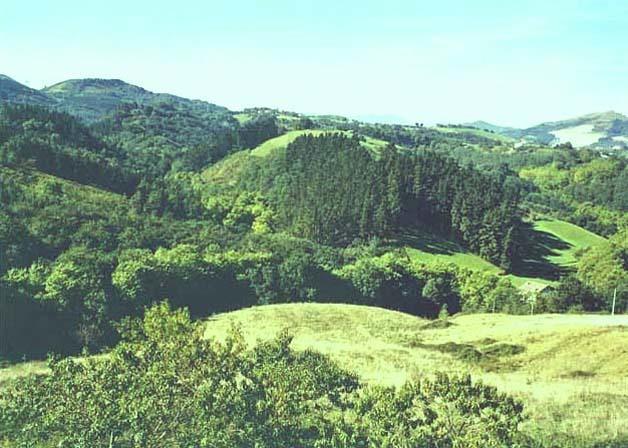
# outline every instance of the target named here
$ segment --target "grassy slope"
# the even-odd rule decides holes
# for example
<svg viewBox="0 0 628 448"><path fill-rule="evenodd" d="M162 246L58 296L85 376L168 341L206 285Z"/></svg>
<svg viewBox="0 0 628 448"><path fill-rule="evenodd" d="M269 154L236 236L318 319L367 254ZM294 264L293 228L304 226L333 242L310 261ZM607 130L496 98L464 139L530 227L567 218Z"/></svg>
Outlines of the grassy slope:
<svg viewBox="0 0 628 448"><path fill-rule="evenodd" d="M553 437L559 434L571 436L582 442L628 437L628 408L624 405L628 397L628 350L625 343L628 336L628 316L566 315L511 316L505 315L460 315L449 320L454 325L441 329L425 329L426 320L388 310L352 305L322 304L289 304L256 307L216 316L207 323L206 335L220 338L236 323L249 342L270 338L282 329L288 328L294 336L293 346L298 349L312 348L328 354L342 365L356 372L368 382L396 386L416 375L430 374L440 369L455 372L470 372L473 376L522 398L534 420L526 424L527 431ZM450 342L471 345L482 352L500 342L524 347L524 352L513 356L504 355L479 362L463 361L454 353L445 353L438 347Z"/></svg>
<svg viewBox="0 0 628 448"><path fill-rule="evenodd" d="M44 191L54 188L59 188L55 194L63 193L63 198L76 203L81 203L84 211L94 213L98 215L105 214L105 216L112 207L128 205L127 198L123 195L102 189L98 187L83 184L28 168L11 168L4 166L0 166L0 176L13 180L16 185L24 186L33 191ZM50 194L50 192L42 194Z"/></svg>
<svg viewBox="0 0 628 448"><path fill-rule="evenodd" d="M251 120L252 118L252 116L250 114L246 113L238 113L233 115L236 120L241 124L243 124Z"/></svg>
<svg viewBox="0 0 628 448"><path fill-rule="evenodd" d="M290 131L282 135L266 141L251 151L251 154L260 157L264 157L271 154L274 151L278 149L287 147L291 143L299 137L307 134L317 136L325 133L327 131L317 130L297 130L295 131Z"/></svg>
<svg viewBox="0 0 628 448"><path fill-rule="evenodd" d="M535 230L542 232L548 233L567 243L568 247L561 249L556 249L546 258L550 261L561 266L569 267L573 265L576 260L575 256L577 251L600 244L606 240L604 238L573 224L564 221L556 220L540 220L535 222Z"/></svg>
<svg viewBox="0 0 628 448"><path fill-rule="evenodd" d="M558 269L572 269L576 259L576 254L579 250L599 244L606 239L575 225L564 221L552 219L546 219L534 222L534 229L536 233L537 244L542 246L542 250L536 250L537 260L533 260L541 264L548 264ZM407 253L412 259L424 262L436 261L453 263L464 268L498 273L503 272L501 268L464 249L455 243L427 233L418 233L412 236L406 236L402 239ZM507 275L516 286L520 286L527 282L549 284L550 280L540 275L531 275L527 273L516 273Z"/></svg>
<svg viewBox="0 0 628 448"><path fill-rule="evenodd" d="M593 441L628 440L628 408L624 405L628 397L628 316L586 315L553 315L513 316L498 314L459 315L450 319L447 328L432 328L429 321L394 311L355 305L329 304L284 304L255 307L218 315L206 321L206 336L221 339L236 325L249 343L274 337L281 330L288 329L294 337L293 346L296 350L314 349L327 354L343 366L357 373L368 383L397 386L416 376L432 374L437 371L467 373L518 397L525 403L528 414L532 417L525 427L528 432L552 440L561 436L571 437L584 447ZM522 347L524 352L514 355L502 355L477 361L460 358L462 344L485 353L501 344ZM29 362L0 369L0 383L15 377L47 372L43 362ZM448 342L457 344L450 353L443 349Z"/></svg>
<svg viewBox="0 0 628 448"><path fill-rule="evenodd" d="M405 236L403 239L404 246L409 257L414 260L425 263L438 262L452 263L465 268L498 273L503 271L502 269L474 254L467 251L456 243L438 237L432 234L422 232L409 236Z"/></svg>

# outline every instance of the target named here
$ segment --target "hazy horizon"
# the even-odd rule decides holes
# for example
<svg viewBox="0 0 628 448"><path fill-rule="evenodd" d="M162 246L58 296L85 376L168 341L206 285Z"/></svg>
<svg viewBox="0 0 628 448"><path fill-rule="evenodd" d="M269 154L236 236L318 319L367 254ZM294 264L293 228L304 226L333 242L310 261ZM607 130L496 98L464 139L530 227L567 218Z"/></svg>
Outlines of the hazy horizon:
<svg viewBox="0 0 628 448"><path fill-rule="evenodd" d="M536 0L514 5L493 1L474 2L473 8L461 1L443 1L436 4L410 1L333 3L327 1L294 3L281 0L264 5L249 1L235 1L228 4L137 2L110 1L99 5L77 2L7 1L0 19L0 72L36 89L72 78L117 78L153 91L209 101L235 110L259 106L313 114L335 114L358 118L390 118L383 121L460 123L479 120L505 126L523 127L607 110L628 113L628 63L623 56L628 52L628 3L617 1L556 1L550 5Z"/></svg>

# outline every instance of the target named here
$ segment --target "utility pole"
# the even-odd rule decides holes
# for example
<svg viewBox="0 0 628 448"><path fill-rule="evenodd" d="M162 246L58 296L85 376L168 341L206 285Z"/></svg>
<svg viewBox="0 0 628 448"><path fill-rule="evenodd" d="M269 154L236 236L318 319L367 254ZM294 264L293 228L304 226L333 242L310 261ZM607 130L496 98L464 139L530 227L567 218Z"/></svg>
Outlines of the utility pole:
<svg viewBox="0 0 628 448"><path fill-rule="evenodd" d="M615 315L616 298L617 292L617 287L614 288L614 289L612 305L612 311L611 315Z"/></svg>

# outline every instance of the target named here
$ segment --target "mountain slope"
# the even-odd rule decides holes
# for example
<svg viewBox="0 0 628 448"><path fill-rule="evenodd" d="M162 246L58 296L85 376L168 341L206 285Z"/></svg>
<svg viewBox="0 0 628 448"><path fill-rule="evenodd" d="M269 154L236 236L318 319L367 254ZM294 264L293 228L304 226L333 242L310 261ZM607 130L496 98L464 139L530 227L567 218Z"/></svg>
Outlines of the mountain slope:
<svg viewBox="0 0 628 448"><path fill-rule="evenodd" d="M154 105L162 103L168 103L178 106L183 106L197 112L216 112L220 111L227 112L226 108L198 100L191 100L168 94L154 93L137 86L130 84L118 79L76 79L65 81L43 89L44 93L57 100L61 109L67 112L80 117L88 121L95 121L111 113L122 103L137 103L143 105Z"/></svg>
<svg viewBox="0 0 628 448"><path fill-rule="evenodd" d="M22 104L29 104L43 106L54 106L57 102L55 100L44 93L26 86L5 75L0 74L0 103L4 102Z"/></svg>

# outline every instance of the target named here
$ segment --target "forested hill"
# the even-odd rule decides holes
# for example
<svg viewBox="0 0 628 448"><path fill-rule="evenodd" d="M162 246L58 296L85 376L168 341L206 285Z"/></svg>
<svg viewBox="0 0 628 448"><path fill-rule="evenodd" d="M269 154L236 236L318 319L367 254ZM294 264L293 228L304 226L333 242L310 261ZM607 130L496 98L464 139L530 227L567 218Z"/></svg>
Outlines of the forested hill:
<svg viewBox="0 0 628 448"><path fill-rule="evenodd" d="M471 168L463 168L452 159L433 152L423 151L407 155L390 145L375 155L364 149L356 135L352 139L340 133L319 136L306 135L298 138L283 151L277 151L274 156L262 159L244 175L244 183L251 182L260 186L276 209L279 223L300 236L325 244L348 244L355 239L393 236L403 229L424 228L461 242L471 250L505 268L511 266L522 237L519 204L519 192L511 185L505 187L496 179Z"/></svg>
<svg viewBox="0 0 628 448"><path fill-rule="evenodd" d="M125 168L126 158L117 148L108 144L94 135L92 131L74 117L67 114L29 105L0 105L0 164L11 166L22 166L27 165L43 172L89 185L95 185L113 191L131 194L135 190L137 181L135 173Z"/></svg>
<svg viewBox="0 0 628 448"><path fill-rule="evenodd" d="M124 317L140 315L146 306L165 300L178 307L188 307L195 317L251 305L295 301L346 302L381 306L427 317L462 311L530 312L525 286L531 283L535 291L552 284L551 294L538 300L537 311L608 310L609 288L625 281L625 242L628 168L623 158L587 150L537 145L514 146L514 141L487 131L451 126L434 128L365 123L334 116L311 116L263 108L234 112L211 104L157 94L114 80L69 81L37 92L2 77L0 121L0 315L11 317L0 329L1 357L40 356L49 351L99 350L116 342L114 328ZM617 305L625 308L626 295L619 289ZM594 236L572 224L580 225L609 239Z"/></svg>

